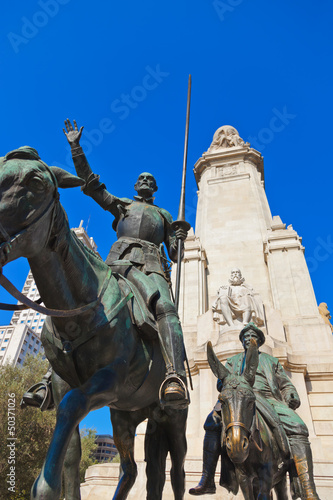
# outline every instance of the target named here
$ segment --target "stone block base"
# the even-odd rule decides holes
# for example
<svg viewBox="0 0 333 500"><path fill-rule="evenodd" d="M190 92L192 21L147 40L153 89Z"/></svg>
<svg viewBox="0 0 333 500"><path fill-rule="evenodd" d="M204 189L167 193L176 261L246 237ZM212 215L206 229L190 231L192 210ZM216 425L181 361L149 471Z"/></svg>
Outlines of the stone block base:
<svg viewBox="0 0 333 500"><path fill-rule="evenodd" d="M119 464L99 464L88 467L86 474L85 481L81 486L81 496L82 500L96 500L111 499L115 491L118 482L119 472ZM332 500L333 496L333 463L321 461L315 463L315 479L317 490L321 500ZM184 500L192 500L197 497L188 494L189 489L197 485L201 477L202 465L202 459L192 458L187 458L185 467L186 473L186 488ZM146 499L146 487L145 462L141 460L137 461L138 469L138 477L128 497L129 500L136 500L139 498ZM215 481L217 486L217 491L215 495L203 495L198 498L205 500L219 500L222 498L225 500L242 500L244 496L239 492L236 497L218 485L219 479L218 472L215 477ZM163 500L173 500L174 498L171 486L169 471L166 475L166 482L163 494ZM167 459L167 472L170 468L170 461Z"/></svg>

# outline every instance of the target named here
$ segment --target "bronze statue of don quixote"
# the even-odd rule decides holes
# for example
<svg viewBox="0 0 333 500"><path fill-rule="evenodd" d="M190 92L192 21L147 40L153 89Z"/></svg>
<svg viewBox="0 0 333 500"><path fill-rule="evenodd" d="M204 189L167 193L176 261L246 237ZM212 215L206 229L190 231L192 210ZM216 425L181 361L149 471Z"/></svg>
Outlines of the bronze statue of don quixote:
<svg viewBox="0 0 333 500"><path fill-rule="evenodd" d="M31 500L59 500L63 473L66 500L80 500L79 464L80 460L79 422L91 411L106 406L110 407L114 440L119 453L122 472L113 500L122 500L127 498L137 476L137 468L134 458L134 443L136 428L143 420L148 419L145 441L145 453L148 500L162 500L167 454L171 459L170 477L175 500L183 500L185 492L186 420L190 401L184 364L187 360L178 310L180 274L184 243L190 226L185 220L185 189L191 81L189 77L182 184L178 218L174 222L168 211L157 206L154 201L157 184L153 174L142 172L135 183L136 196L132 199L113 196L91 168L80 145L82 129L67 119L64 132L70 145L77 176L43 162L34 148L23 146L0 157L0 284L21 303L10 308L19 310L31 307L47 316L41 338L50 367L46 375L23 395L21 406L31 405L46 410L55 404L57 408L56 427L40 474L32 486ZM240 486L246 500L271 499L271 489L275 488L278 500L286 500L285 475L287 470L298 483L292 480L293 498L318 499L314 486L310 462L302 463L303 469L296 466L287 444L283 456L277 452L279 446L272 447L270 423L262 423L262 415L256 416L255 394L252 390L258 364L258 345L253 341L242 374L235 378L222 366L209 346L209 360L214 373L220 380L220 398L229 409L220 412L221 431L218 437L218 455L228 456L228 460L222 460L223 485L235 494ZM70 229L66 213L59 200L59 188L79 187L114 217L112 226L117 233L117 241L113 244L105 262L82 243ZM27 258L41 298L35 303L23 295L3 276L2 267L20 257ZM198 487L189 491L194 495L216 492L206 473ZM164 248L172 261L178 264L174 298L172 293L168 262ZM231 402L241 398L247 401L246 410L234 420ZM252 453L236 453L232 439L242 434L242 445ZM265 474L254 474L253 470L264 470ZM235 397L231 391L242 387Z"/></svg>

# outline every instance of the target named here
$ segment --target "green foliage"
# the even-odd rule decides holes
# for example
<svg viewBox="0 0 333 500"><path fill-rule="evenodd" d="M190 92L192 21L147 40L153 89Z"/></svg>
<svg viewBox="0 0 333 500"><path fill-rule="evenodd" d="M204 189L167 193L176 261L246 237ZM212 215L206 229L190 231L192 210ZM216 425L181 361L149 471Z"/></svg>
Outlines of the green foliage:
<svg viewBox="0 0 333 500"><path fill-rule="evenodd" d="M22 411L19 405L23 394L31 386L41 380L48 368L48 361L42 359L41 354L36 357L28 356L23 367L8 365L0 367L0 479L0 499L9 500L30 500L30 491L33 483L41 470L56 422L56 410L42 412L37 408L27 407ZM92 464L97 463L93 455L97 448L95 442L96 430L84 429L81 432L82 459L80 465L80 478L83 483L86 469ZM10 470L10 466L15 467L15 492L8 491L9 484L7 480ZM9 423L8 416L15 417L15 429L11 437L8 428ZM7 445L15 442L15 457L10 457L10 449ZM16 399L14 408L9 408L10 412L8 415L8 401ZM14 458L15 462L7 463Z"/></svg>
<svg viewBox="0 0 333 500"><path fill-rule="evenodd" d="M56 420L55 411L42 412L38 409L32 408L21 409L19 405L23 394L30 386L39 381L47 370L48 364L41 356L35 357L29 356L23 367L8 365L0 367L0 477L4 480L0 481L0 498L11 500L25 500L30 498L30 489L42 466L48 445L52 435ZM7 475L10 471L10 466L15 467L15 492L8 491ZM8 424L13 422L13 415L15 419L15 429L11 428L11 434L8 428ZM15 454L10 456L11 452L8 446L11 442L16 444L11 448ZM8 408L8 400L15 401L14 407ZM12 460L12 464L8 464L8 460Z"/></svg>
<svg viewBox="0 0 333 500"><path fill-rule="evenodd" d="M112 463L120 463L120 456L118 452L117 455L116 454L112 460Z"/></svg>
<svg viewBox="0 0 333 500"><path fill-rule="evenodd" d="M95 458L94 454L97 450L97 444L95 443L96 435L96 429L88 429L84 428L80 430L81 441L81 445L82 453L80 465L80 483L84 482L84 478L86 470L89 466L98 463Z"/></svg>

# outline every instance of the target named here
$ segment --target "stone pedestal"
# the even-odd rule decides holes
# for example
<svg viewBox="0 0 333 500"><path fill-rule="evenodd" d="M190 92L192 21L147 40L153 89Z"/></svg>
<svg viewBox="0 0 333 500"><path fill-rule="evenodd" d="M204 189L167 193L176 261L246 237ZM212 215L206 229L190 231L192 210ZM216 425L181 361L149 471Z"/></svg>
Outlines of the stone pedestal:
<svg viewBox="0 0 333 500"><path fill-rule="evenodd" d="M111 499L115 491L118 482L119 472L119 464L99 464L91 466L87 469L85 481L81 486L81 500L96 500ZM321 500L332 500L333 476L333 470L332 465L323 460L319 460L315 465L315 479L319 496ZM202 459L198 457L193 458L189 457L186 461L186 489L184 500L192 500L196 497L188 493L189 489L197 485L201 477L202 465ZM145 474L145 462L140 459L137 463L138 467L138 476L135 484L128 497L128 500L146 499ZM217 472L215 476L215 480L217 487L216 495L203 495L198 498L205 500L243 500L243 495L239 492L236 497L223 488L219 486L219 470L220 464L218 464ZM167 473L165 487L163 493L163 500L173 500L174 498L172 491L169 472ZM167 459L167 470L170 470L170 461ZM290 494L288 499L292 500Z"/></svg>

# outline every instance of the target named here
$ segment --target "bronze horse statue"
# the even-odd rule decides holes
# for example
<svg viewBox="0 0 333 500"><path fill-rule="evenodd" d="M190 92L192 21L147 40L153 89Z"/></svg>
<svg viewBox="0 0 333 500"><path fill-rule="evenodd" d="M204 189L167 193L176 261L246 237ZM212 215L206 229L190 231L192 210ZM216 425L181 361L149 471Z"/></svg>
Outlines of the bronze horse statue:
<svg viewBox="0 0 333 500"><path fill-rule="evenodd" d="M59 202L58 187L67 188L83 185L83 180L57 167L50 167L40 160L37 152L33 148L24 147L9 153L0 160L0 269L7 263L23 256L27 258L42 300L46 307L53 310L52 319L47 318L42 333L43 346L54 371L52 382L57 411L57 422L41 473L32 487L31 498L35 500L59 500L62 471L64 467L67 500L80 500L79 475L80 447L78 428L80 422L90 411L106 406L110 407L115 443L120 455L122 475L113 499L118 500L126 499L137 475L137 469L134 459L134 439L137 425L148 417L145 445L148 500L161 500L165 479L165 464L168 451L172 461L171 480L175 500L184 499L185 483L184 463L186 451L186 429L187 409L163 410L159 403L159 388L165 376L165 367L157 338L143 339L134 324L127 303L133 298L130 292L122 293L120 279L96 254L86 248L70 230L66 214ZM70 311L71 317L61 316L59 311Z"/></svg>
<svg viewBox="0 0 333 500"><path fill-rule="evenodd" d="M240 486L245 500L272 500L271 492L274 488L278 500L288 500L286 484L286 472L291 472L291 491L293 499L300 498L298 481L294 478L291 460L282 454L268 425L256 408L256 397L252 387L254 383L259 360L257 344L255 340L251 338L251 345L247 352L245 368L242 375L236 375L230 372L219 360L213 350L211 343L209 341L207 348L208 361L214 374L222 383L222 389L218 397L221 403L222 425L221 448L222 446L221 485L236 495Z"/></svg>

